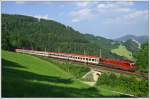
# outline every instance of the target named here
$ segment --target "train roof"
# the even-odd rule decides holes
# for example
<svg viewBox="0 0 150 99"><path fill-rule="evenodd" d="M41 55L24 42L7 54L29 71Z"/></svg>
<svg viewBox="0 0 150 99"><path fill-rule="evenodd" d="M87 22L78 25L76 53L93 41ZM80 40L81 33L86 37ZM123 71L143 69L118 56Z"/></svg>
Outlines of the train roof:
<svg viewBox="0 0 150 99"><path fill-rule="evenodd" d="M49 54L59 54L69 56L78 56L84 58L97 58L99 57L93 56L89 56L78 54L71 54L58 52L49 52Z"/></svg>
<svg viewBox="0 0 150 99"><path fill-rule="evenodd" d="M100 58L108 61L116 61L126 63L135 63L132 61L124 60L112 59L104 58Z"/></svg>

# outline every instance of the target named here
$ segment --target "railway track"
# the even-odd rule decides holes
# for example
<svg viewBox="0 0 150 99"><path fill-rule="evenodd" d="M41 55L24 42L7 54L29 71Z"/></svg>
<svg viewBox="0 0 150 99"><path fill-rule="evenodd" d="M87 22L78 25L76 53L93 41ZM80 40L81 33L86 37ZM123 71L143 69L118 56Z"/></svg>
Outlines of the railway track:
<svg viewBox="0 0 150 99"><path fill-rule="evenodd" d="M126 75L127 76L135 76L137 79L148 80L148 74L144 74L140 72L131 72L117 69L109 68L102 66L89 65L89 67L97 71L106 72L104 71L109 72L113 72Z"/></svg>
<svg viewBox="0 0 150 99"><path fill-rule="evenodd" d="M74 64L82 64L83 66L87 66L92 69L96 71L105 72L112 72L126 75L127 76L136 76L137 79L142 80L148 80L148 74L143 73L139 72L132 72L123 70L110 67L103 65L98 65L88 64L81 62L69 60L68 61L64 59L57 58L47 57L48 58L57 60L65 62L70 62ZM37 56L36 54L35 56Z"/></svg>
<svg viewBox="0 0 150 99"><path fill-rule="evenodd" d="M88 64L84 65L87 66L96 71L105 72L112 72L126 75L127 76L135 76L137 79L142 80L148 80L148 74L139 72L132 72L119 69L109 67L104 65L99 65ZM70 61L69 59L69 62L77 64L86 64L84 63L83 63L75 61ZM65 61L62 59L54 58L58 60ZM53 58L49 57L52 59L55 59Z"/></svg>

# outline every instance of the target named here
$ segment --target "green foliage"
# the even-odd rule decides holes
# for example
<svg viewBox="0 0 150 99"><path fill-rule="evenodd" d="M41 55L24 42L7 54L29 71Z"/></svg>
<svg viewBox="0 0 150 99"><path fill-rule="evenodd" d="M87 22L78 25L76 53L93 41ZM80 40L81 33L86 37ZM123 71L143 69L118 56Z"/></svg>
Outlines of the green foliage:
<svg viewBox="0 0 150 99"><path fill-rule="evenodd" d="M59 67L66 71L71 73L72 74L77 78L80 78L87 73L90 69L86 67L77 66L68 64L64 64L66 65L58 65Z"/></svg>
<svg viewBox="0 0 150 99"><path fill-rule="evenodd" d="M76 53L83 54L85 49L87 55L92 55L99 56L99 50L101 47L103 57L118 58L123 58L115 54L111 53L111 49L115 46L119 45L117 44L112 44L113 41L102 37L96 37L92 35L86 34L82 34L68 26L66 26L60 23L50 20L48 20L40 19L40 21L36 18L30 17L28 16L16 15L2 14L2 49L9 50L13 50L16 48L22 48L38 50L45 50L45 48L49 51L71 53Z"/></svg>
<svg viewBox="0 0 150 99"><path fill-rule="evenodd" d="M139 70L144 72L148 72L149 62L149 48L148 43L144 43L146 44L142 44L141 49L138 53L138 54L135 55L135 56L137 60L136 61L136 65L137 65Z"/></svg>
<svg viewBox="0 0 150 99"><path fill-rule="evenodd" d="M127 77L121 76L121 75L117 77L115 74L104 74L106 73L102 74L99 78L98 83L97 81L97 86L101 86L103 85L108 86L112 89L116 90L117 91L121 91L121 90L126 93L136 95L134 96L147 97L148 95L148 81L142 80L139 81L132 77Z"/></svg>

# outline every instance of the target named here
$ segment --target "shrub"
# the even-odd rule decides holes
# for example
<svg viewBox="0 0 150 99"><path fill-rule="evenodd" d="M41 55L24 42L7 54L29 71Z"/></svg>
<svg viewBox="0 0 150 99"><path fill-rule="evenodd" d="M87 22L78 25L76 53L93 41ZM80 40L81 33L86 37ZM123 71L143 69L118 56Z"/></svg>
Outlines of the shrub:
<svg viewBox="0 0 150 99"><path fill-rule="evenodd" d="M136 96L140 96L144 97L148 96L148 90L149 92L148 87L148 81L142 80L139 81L134 78L136 77L126 77L122 76L122 75L118 77L114 74L107 74L105 73L101 75L98 80L96 84L97 86L106 85L112 88L113 89L117 89L115 90L120 91L120 89L122 89L126 92L132 94Z"/></svg>

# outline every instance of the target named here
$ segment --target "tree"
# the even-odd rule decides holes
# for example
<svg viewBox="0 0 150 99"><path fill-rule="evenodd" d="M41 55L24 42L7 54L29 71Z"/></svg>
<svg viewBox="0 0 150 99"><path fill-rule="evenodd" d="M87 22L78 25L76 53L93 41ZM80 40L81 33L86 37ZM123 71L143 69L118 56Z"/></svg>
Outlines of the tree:
<svg viewBox="0 0 150 99"><path fill-rule="evenodd" d="M149 51L148 47L148 43L144 43L146 44L142 44L141 49L138 53L136 56L135 54L135 56L137 60L136 59L136 64L138 67L140 71L148 72L148 70L149 64L148 66L149 58L148 54L149 55L148 49Z"/></svg>

